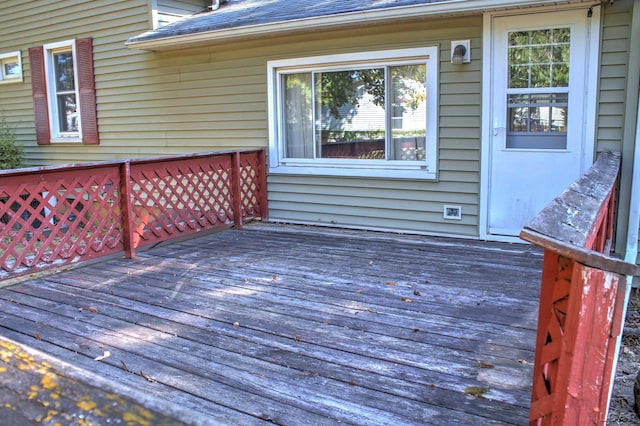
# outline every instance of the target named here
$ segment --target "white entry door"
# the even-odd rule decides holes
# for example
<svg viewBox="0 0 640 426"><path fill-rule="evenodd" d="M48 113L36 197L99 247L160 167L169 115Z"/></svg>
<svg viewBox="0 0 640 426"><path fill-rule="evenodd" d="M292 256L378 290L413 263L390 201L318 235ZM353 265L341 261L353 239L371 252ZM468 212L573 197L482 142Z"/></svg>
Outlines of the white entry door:
<svg viewBox="0 0 640 426"><path fill-rule="evenodd" d="M517 236L522 228L547 204L590 166L593 160L595 100L595 76L590 76L597 67L589 63L598 56L591 54L593 39L590 28L597 31L593 16L588 16L586 8L575 11L554 11L512 16L495 16L491 18L490 120L484 122L490 124L488 140L489 148L486 229L489 236Z"/></svg>

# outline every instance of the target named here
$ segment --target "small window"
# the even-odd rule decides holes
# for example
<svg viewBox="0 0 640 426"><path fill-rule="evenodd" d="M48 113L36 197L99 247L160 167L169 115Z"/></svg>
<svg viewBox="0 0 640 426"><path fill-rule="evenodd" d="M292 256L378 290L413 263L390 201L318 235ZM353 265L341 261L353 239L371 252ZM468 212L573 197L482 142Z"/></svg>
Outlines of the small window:
<svg viewBox="0 0 640 426"><path fill-rule="evenodd" d="M271 117L270 164L272 173L304 173L353 176L424 178L435 178L437 121L437 49L433 47L342 55L336 55L269 62L270 85L269 94Z"/></svg>
<svg viewBox="0 0 640 426"><path fill-rule="evenodd" d="M22 73L22 69L21 58L20 52L12 52L10 53L0 54L0 84L6 83L19 82L23 81Z"/></svg>
<svg viewBox="0 0 640 426"><path fill-rule="evenodd" d="M78 99L79 99L75 56L75 41L65 42L45 45L45 67L49 105L51 132L53 139L60 139L70 141L81 141L81 136Z"/></svg>
<svg viewBox="0 0 640 426"><path fill-rule="evenodd" d="M32 92L34 107L36 138L38 145L47 145L51 143L66 142L81 143L85 145L99 145L99 138L93 57L93 38L80 38L80 39L32 47L28 50L31 75Z"/></svg>

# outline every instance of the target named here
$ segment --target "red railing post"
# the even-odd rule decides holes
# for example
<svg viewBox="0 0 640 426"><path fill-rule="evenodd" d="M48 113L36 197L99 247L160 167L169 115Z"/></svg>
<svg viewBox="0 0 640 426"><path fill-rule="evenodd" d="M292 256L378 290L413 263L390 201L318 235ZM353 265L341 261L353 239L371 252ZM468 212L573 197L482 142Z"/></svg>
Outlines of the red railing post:
<svg viewBox="0 0 640 426"><path fill-rule="evenodd" d="M120 167L120 201L123 239L125 255L128 258L135 258L135 245L133 233L132 201L131 190L132 181L131 180L131 167L129 161L124 161Z"/></svg>
<svg viewBox="0 0 640 426"><path fill-rule="evenodd" d="M241 171L240 152L233 152L231 159L232 179L231 181L232 203L234 215L234 223L237 229L241 229L243 224L242 199L241 186Z"/></svg>

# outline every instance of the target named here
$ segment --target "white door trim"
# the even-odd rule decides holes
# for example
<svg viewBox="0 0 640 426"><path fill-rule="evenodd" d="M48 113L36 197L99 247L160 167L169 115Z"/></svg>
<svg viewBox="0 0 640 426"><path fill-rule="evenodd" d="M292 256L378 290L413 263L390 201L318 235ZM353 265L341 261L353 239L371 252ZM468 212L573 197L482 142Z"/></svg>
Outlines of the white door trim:
<svg viewBox="0 0 640 426"><path fill-rule="evenodd" d="M491 66L495 55L493 51L493 30L495 18L530 14L550 11L581 10L586 14L590 6L582 4L506 11L485 13L483 17L482 74L482 111L480 191L479 231L480 238L495 241L522 242L519 238L489 234L488 229L488 219L491 161L491 133L493 129L492 104L495 100L493 94ZM595 154L596 120L599 59L601 6L591 6L592 14L588 31L589 39L587 43L589 51L585 59L587 61L584 92L586 101L584 105L585 118L585 136L581 168L585 170L593 162Z"/></svg>

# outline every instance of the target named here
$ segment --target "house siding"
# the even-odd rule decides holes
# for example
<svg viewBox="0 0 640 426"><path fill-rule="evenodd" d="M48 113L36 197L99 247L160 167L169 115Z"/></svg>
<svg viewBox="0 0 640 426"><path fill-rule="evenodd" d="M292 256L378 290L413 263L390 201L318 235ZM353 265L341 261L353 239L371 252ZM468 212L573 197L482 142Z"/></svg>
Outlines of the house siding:
<svg viewBox="0 0 640 426"><path fill-rule="evenodd" d="M619 0L612 5L608 3L604 8L603 25L601 43L601 54L597 129L598 151L611 150L623 153L620 178L618 219L615 251L619 253L624 253L629 222L631 184L633 165L635 137L629 131L625 132L625 127L635 127L635 121L627 122L630 111L627 101L631 101L628 96L630 71L629 64L633 0ZM631 110L636 109L633 105Z"/></svg>
<svg viewBox="0 0 640 426"><path fill-rule="evenodd" d="M622 0L604 7L603 25L601 41L601 55L597 128L597 151L605 150L622 151L624 121L625 115L625 103L627 83L627 74L632 1Z"/></svg>
<svg viewBox="0 0 640 426"><path fill-rule="evenodd" d="M480 159L481 45L482 17L475 16L466 18L430 20L412 24L381 26L369 30L335 32L326 36L317 48L310 49L310 44L302 39L286 52L279 54L277 59L326 54L422 46L438 46L439 53L438 177L437 181L401 179L371 179L293 175L270 175L269 180L269 194L270 216L271 220L339 226L397 230L419 233L432 233L476 236L478 232ZM471 39L473 62L462 67L450 64L450 40ZM443 220L443 208L445 204L462 206L462 220ZM349 40L348 47L344 46L344 40Z"/></svg>
<svg viewBox="0 0 640 426"><path fill-rule="evenodd" d="M0 52L21 51L24 79L22 83L5 84L0 87L0 110L11 125L15 126L18 141L24 145L29 165L40 165L103 160L126 157L127 153L122 153L122 143L103 143L99 146L87 146L77 143L56 144L41 146L36 145L35 128L28 49L43 44L87 37L93 37L95 73L98 109L98 124L101 135L115 131L114 126L103 125L100 108L104 105L101 92L103 86L122 79L132 70L139 67L144 58L135 52L129 52L123 45L124 39L149 28L148 17L149 10L147 0L96 1L41 1L35 6L30 2L11 0L0 3L1 15L11 17L11 25L0 25ZM120 90L128 91L125 83ZM113 73L112 64L119 70Z"/></svg>

